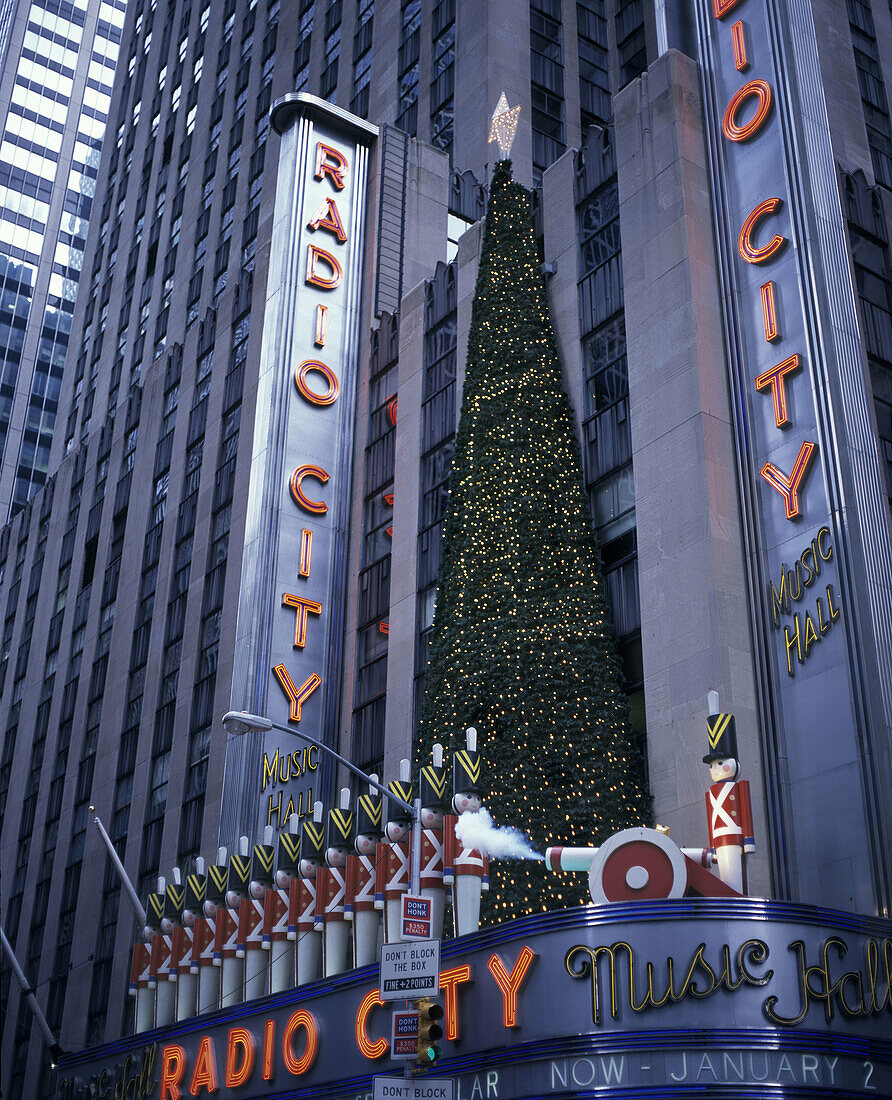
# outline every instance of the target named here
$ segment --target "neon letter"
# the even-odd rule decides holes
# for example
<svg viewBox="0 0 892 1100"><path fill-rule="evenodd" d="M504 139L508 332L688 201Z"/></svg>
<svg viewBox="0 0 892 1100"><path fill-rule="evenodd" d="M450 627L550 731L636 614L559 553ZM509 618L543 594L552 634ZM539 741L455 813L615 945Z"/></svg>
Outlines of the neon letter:
<svg viewBox="0 0 892 1100"><path fill-rule="evenodd" d="M273 1077L273 1052L275 1037L275 1020L269 1019L265 1022L264 1033L263 1066L263 1071L262 1075L264 1080L271 1080Z"/></svg>
<svg viewBox="0 0 892 1100"><path fill-rule="evenodd" d="M715 17L720 19L738 4L741 0L713 0L713 9Z"/></svg>
<svg viewBox="0 0 892 1100"><path fill-rule="evenodd" d="M327 176L337 191L343 190L345 183L344 177L349 170L348 162L345 156L335 149L319 141L317 145L314 178L320 180Z"/></svg>
<svg viewBox="0 0 892 1100"><path fill-rule="evenodd" d="M526 944L522 949L510 973L507 970L501 958L496 953L490 957L487 965L502 993L503 1003L503 1023L506 1028L518 1027L517 994L525 979L532 963L537 956Z"/></svg>
<svg viewBox="0 0 892 1100"><path fill-rule="evenodd" d="M322 201L308 223L308 228L313 231L324 229L332 233L340 243L346 242L347 238L335 201L329 197L325 197Z"/></svg>
<svg viewBox="0 0 892 1100"><path fill-rule="evenodd" d="M300 722L301 718L302 705L321 684L322 680L318 674L314 673L304 682L300 689L296 688L284 664L278 664L273 670L291 704L290 719L295 722Z"/></svg>
<svg viewBox="0 0 892 1100"><path fill-rule="evenodd" d="M803 441L789 478L784 475L774 464L767 462L760 471L760 475L783 496L787 519L793 519L799 515L798 489L804 477L812 455L818 445L809 441Z"/></svg>
<svg viewBox="0 0 892 1100"><path fill-rule="evenodd" d="M739 19L732 27L732 41L735 59L735 64L738 71L743 71L749 67L749 62L746 49L746 37L744 23Z"/></svg>
<svg viewBox="0 0 892 1100"><path fill-rule="evenodd" d="M440 972L439 979L440 988L444 998L444 1002L446 1029L446 1038L451 1041L457 1040L459 1033L459 1023L457 989L459 985L472 981L470 965L466 964Z"/></svg>
<svg viewBox="0 0 892 1100"><path fill-rule="evenodd" d="M186 1068L186 1056L184 1048L178 1045L163 1046L161 1058L162 1068L160 1087L160 1100L179 1100L181 1094L179 1086Z"/></svg>
<svg viewBox="0 0 892 1100"><path fill-rule="evenodd" d="M294 646L298 648L305 648L306 640L308 618L308 614L321 614L322 608L321 603L304 599L296 595L284 593L282 598L283 606L293 607L296 611L295 635Z"/></svg>
<svg viewBox="0 0 892 1100"><path fill-rule="evenodd" d="M293 498L300 507L311 514L320 515L325 514L328 510L327 504L312 500L305 495L302 488L302 483L305 478L310 477L317 479L320 483L325 484L329 479L330 475L321 467L311 464L305 464L295 469L290 480L290 490Z"/></svg>
<svg viewBox="0 0 892 1100"><path fill-rule="evenodd" d="M321 406L328 406L333 404L339 396L339 382L333 370L321 361L314 359L309 359L302 362L295 372L294 378L296 387L301 396L310 403ZM325 392L318 394L308 387L307 375L312 372L318 373L324 378L327 385Z"/></svg>
<svg viewBox="0 0 892 1100"><path fill-rule="evenodd" d="M252 1033L243 1027L230 1028L228 1040L225 1083L227 1087L236 1087L245 1083L250 1077L254 1067L255 1055L255 1042ZM241 1066L236 1064L241 1057Z"/></svg>
<svg viewBox="0 0 892 1100"><path fill-rule="evenodd" d="M380 999L380 989L374 988L362 1000L357 1011L355 1022L355 1035L358 1048L361 1054L368 1059L375 1060L381 1058L387 1053L389 1046L387 1039L382 1037L375 1040L370 1039L366 1030L366 1020L375 1006L384 1006L385 1002Z"/></svg>
<svg viewBox="0 0 892 1100"><path fill-rule="evenodd" d="M199 1096L199 1090L203 1088L209 1093L217 1092L217 1080L213 1044L211 1036L204 1036L201 1040L189 1089L191 1096Z"/></svg>
<svg viewBox="0 0 892 1100"><path fill-rule="evenodd" d="M764 80L756 79L749 82L739 89L731 99L724 113L722 124L723 133L730 141L741 142L753 136L761 128L769 113L772 101L771 88ZM739 109L744 101L753 96L757 98L757 109L752 119L747 123L739 126L735 120Z"/></svg>
<svg viewBox="0 0 892 1100"><path fill-rule="evenodd" d="M760 264L774 256L785 242L786 238L777 234L764 246L760 248L754 245L752 239L755 227L764 215L775 212L782 206L782 200L776 196L763 201L752 211L745 221L739 233L738 244L739 253L745 261L754 264Z"/></svg>
<svg viewBox="0 0 892 1100"><path fill-rule="evenodd" d="M783 379L785 375L798 369L800 365L798 354L794 354L776 366L756 377L754 384L757 391L761 391L770 388L773 398L775 421L777 427L781 428L790 424L787 408L785 386Z"/></svg>
<svg viewBox="0 0 892 1100"><path fill-rule="evenodd" d="M310 577L311 567L313 532L309 529L302 529L299 560L299 576L304 577Z"/></svg>
<svg viewBox="0 0 892 1100"><path fill-rule="evenodd" d="M284 1032L282 1049L285 1066L289 1073L295 1076L302 1075L313 1065L318 1047L318 1029L315 1019L311 1013L304 1009L298 1009L290 1018ZM307 1045L305 1053L299 1058L295 1057L292 1044L292 1039L296 1030L301 1027L305 1029L307 1036Z"/></svg>
<svg viewBox="0 0 892 1100"><path fill-rule="evenodd" d="M760 288L763 317L763 323L766 340L770 342L777 340L780 336L775 297L775 287L773 281L768 281Z"/></svg>
<svg viewBox="0 0 892 1100"><path fill-rule="evenodd" d="M307 273L305 281L308 285L312 285L325 290L333 290L340 284L343 274L339 261L330 253L310 243L307 254ZM318 265L321 260L330 270L331 274L326 275L319 272Z"/></svg>

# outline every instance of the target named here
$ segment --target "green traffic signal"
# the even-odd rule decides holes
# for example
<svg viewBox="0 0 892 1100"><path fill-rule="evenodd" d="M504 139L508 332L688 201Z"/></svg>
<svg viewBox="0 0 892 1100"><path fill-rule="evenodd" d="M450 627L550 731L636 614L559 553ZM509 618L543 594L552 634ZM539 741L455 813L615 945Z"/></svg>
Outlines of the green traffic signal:
<svg viewBox="0 0 892 1100"><path fill-rule="evenodd" d="M442 1056L442 1050L436 1045L436 1041L443 1037L443 1031L437 1021L443 1018L444 1012L443 1007L426 997L417 1002L418 1016L417 1064L424 1066L431 1066Z"/></svg>

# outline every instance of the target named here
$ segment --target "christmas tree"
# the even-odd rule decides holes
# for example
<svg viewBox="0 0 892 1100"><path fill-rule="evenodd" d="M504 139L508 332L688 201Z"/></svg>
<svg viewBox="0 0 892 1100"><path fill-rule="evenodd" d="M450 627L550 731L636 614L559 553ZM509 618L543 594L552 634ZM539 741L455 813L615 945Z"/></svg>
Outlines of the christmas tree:
<svg viewBox="0 0 892 1100"><path fill-rule="evenodd" d="M463 746L466 726L476 725L483 762L484 800L496 823L526 830L541 852L550 844L597 845L616 830L650 823L641 748L632 732L603 585L570 405L562 387L561 371L531 224L528 193L512 179L510 161L502 160L495 169L471 321L466 376L445 520L431 651L417 742L418 762L428 762L432 743L441 741L449 752ZM484 909L489 922L588 902L585 875L553 875L536 862L492 861L490 866L491 890Z"/></svg>

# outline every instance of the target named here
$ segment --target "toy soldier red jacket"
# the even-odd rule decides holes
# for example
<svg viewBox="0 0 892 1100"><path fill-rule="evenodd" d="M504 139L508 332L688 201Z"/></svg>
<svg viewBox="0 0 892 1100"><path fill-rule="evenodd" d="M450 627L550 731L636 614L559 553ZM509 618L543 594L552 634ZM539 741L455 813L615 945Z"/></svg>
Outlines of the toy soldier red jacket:
<svg viewBox="0 0 892 1100"><path fill-rule="evenodd" d="M420 887L442 888L444 876L444 833L442 828L423 828L421 838Z"/></svg>
<svg viewBox="0 0 892 1100"><path fill-rule="evenodd" d="M263 901L262 947L267 950L271 949L273 941L283 941L288 938L290 914L290 896L288 891L276 888L267 888Z"/></svg>
<svg viewBox="0 0 892 1100"><path fill-rule="evenodd" d="M746 780L731 783L721 782L711 785L706 792L706 801L708 813L709 840L713 849L736 844L748 853L755 851L749 784Z"/></svg>
<svg viewBox="0 0 892 1100"><path fill-rule="evenodd" d="M292 910L294 917L295 939L301 934L315 930L316 924L317 885L315 878L301 878L292 881L292 887L294 903Z"/></svg>
<svg viewBox="0 0 892 1100"><path fill-rule="evenodd" d="M172 936L170 962L170 967L169 971L171 975L186 974L190 973L190 964L192 949L192 930L184 926L175 926Z"/></svg>
<svg viewBox="0 0 892 1100"><path fill-rule="evenodd" d="M354 912L374 911L376 894L376 865L370 855L349 854L347 865L347 889L345 909L347 919L352 919Z"/></svg>
<svg viewBox="0 0 892 1100"><path fill-rule="evenodd" d="M214 960L215 930L215 921L200 916L195 921L192 931L192 947L190 963L190 971L193 975L198 973L200 967L213 964Z"/></svg>
<svg viewBox="0 0 892 1100"><path fill-rule="evenodd" d="M151 953L149 945L143 942L137 942L134 946L130 980L128 991L131 996L135 996L138 989L148 988Z"/></svg>
<svg viewBox="0 0 892 1100"><path fill-rule="evenodd" d="M217 910L213 959L214 965L221 965L224 958L237 958L238 926L238 913L228 907L222 907Z"/></svg>
<svg viewBox="0 0 892 1100"><path fill-rule="evenodd" d="M148 984L148 988L155 988L159 979L167 980L167 972L170 960L171 942L171 937L156 932L152 937Z"/></svg>
<svg viewBox="0 0 892 1100"><path fill-rule="evenodd" d="M409 882L409 841L405 840L397 843L382 841L377 846L375 902L375 908L383 908L385 900L398 900L401 894L408 890Z"/></svg>
<svg viewBox="0 0 892 1100"><path fill-rule="evenodd" d="M317 871L317 893L316 920L317 926L335 921L346 921L345 907L346 903L346 868L332 867L323 867Z"/></svg>
<svg viewBox="0 0 892 1100"><path fill-rule="evenodd" d="M482 879L482 889L489 890L488 864L488 856L475 849L463 846L454 833L458 817L454 815L447 815L444 822L444 883L452 886L455 876L474 875Z"/></svg>
<svg viewBox="0 0 892 1100"><path fill-rule="evenodd" d="M240 900L238 923L238 935L236 947L236 957L243 958L248 950L256 950L261 948L264 909L262 900L251 898L244 898Z"/></svg>

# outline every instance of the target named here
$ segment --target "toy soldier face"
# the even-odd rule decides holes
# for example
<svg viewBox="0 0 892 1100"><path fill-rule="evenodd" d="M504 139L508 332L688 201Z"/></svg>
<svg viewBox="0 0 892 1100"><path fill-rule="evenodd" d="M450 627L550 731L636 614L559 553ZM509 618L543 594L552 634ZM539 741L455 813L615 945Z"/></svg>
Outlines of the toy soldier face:
<svg viewBox="0 0 892 1100"><path fill-rule="evenodd" d="M357 834L354 841L354 846L355 850L358 854L367 856L372 854L376 851L377 840L376 836L369 834Z"/></svg>
<svg viewBox="0 0 892 1100"><path fill-rule="evenodd" d="M422 808L420 817L423 828L437 828L443 826L444 817L443 813L437 809L427 808Z"/></svg>
<svg viewBox="0 0 892 1100"><path fill-rule="evenodd" d="M737 776L739 768L739 762L732 758L720 758L709 763L710 778L714 782L731 782L735 780Z"/></svg>
<svg viewBox="0 0 892 1100"><path fill-rule="evenodd" d="M480 810L482 803L480 798L477 794L459 792L453 797L453 807L458 814L469 812L474 813Z"/></svg>
<svg viewBox="0 0 892 1100"><path fill-rule="evenodd" d="M161 932L166 935L171 935L176 925L168 918L162 918L161 925Z"/></svg>
<svg viewBox="0 0 892 1100"><path fill-rule="evenodd" d="M259 900L263 898L265 894L265 885L256 881L251 881L249 889L251 897L257 900Z"/></svg>
<svg viewBox="0 0 892 1100"><path fill-rule="evenodd" d="M185 927L192 928L198 915L195 912L189 909L183 909L183 923Z"/></svg>
<svg viewBox="0 0 892 1100"><path fill-rule="evenodd" d="M327 866L332 867L342 867L346 866L347 858L347 850L340 847L329 847L325 853L325 861Z"/></svg>
<svg viewBox="0 0 892 1100"><path fill-rule="evenodd" d="M217 908L216 904L212 901L208 900L203 903L203 912L205 917L209 919L213 918L216 914Z"/></svg>
<svg viewBox="0 0 892 1100"><path fill-rule="evenodd" d="M323 865L320 859L306 859L302 858L299 862L299 873L302 878L314 878L318 869Z"/></svg>
<svg viewBox="0 0 892 1100"><path fill-rule="evenodd" d="M409 827L408 823L391 821L387 823L385 831L387 839L392 842L397 842L401 840L407 835Z"/></svg>
<svg viewBox="0 0 892 1100"><path fill-rule="evenodd" d="M275 879L276 886L280 889L287 890L289 886L291 876L286 872L280 870L276 872Z"/></svg>
<svg viewBox="0 0 892 1100"><path fill-rule="evenodd" d="M225 895L225 901L228 908L238 908L241 900L241 895L240 895L234 891L227 891Z"/></svg>

